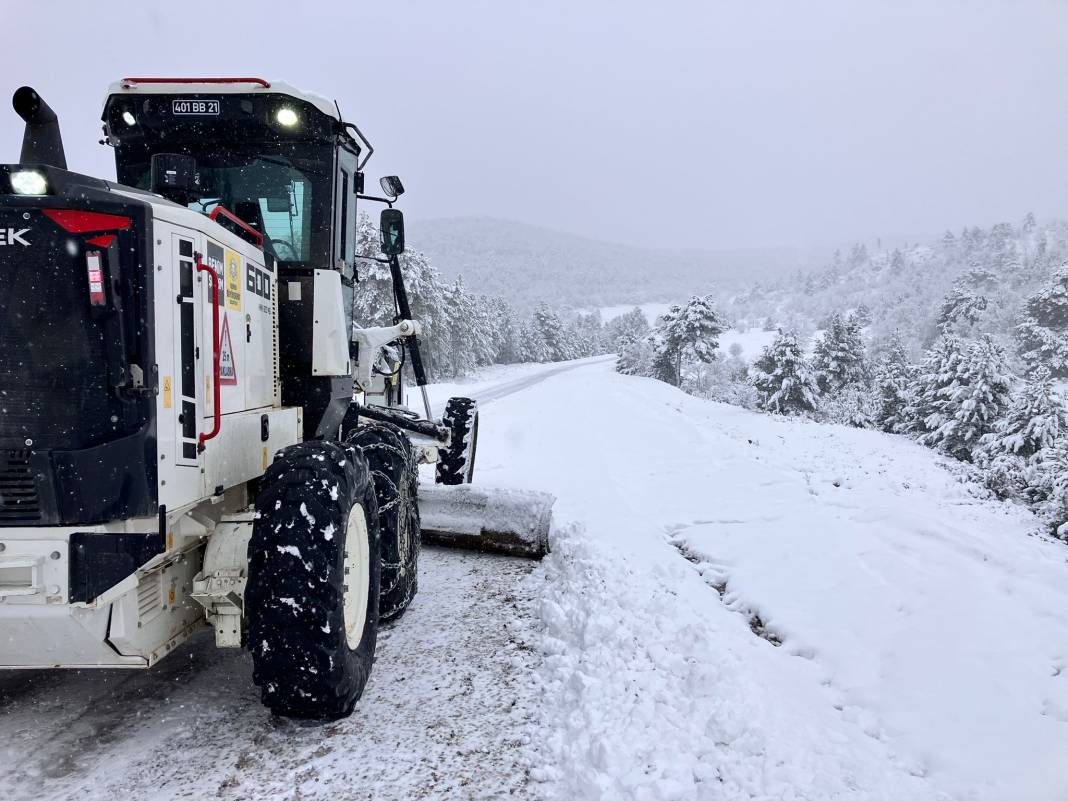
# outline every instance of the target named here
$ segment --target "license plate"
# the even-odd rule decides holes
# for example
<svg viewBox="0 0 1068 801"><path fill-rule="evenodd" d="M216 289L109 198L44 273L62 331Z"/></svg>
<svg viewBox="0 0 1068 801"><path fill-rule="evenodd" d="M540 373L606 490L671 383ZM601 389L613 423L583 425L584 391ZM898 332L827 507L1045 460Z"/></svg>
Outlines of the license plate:
<svg viewBox="0 0 1068 801"><path fill-rule="evenodd" d="M172 113L175 115L218 115L220 112L220 101L216 99L212 100L182 100L176 99L172 101Z"/></svg>

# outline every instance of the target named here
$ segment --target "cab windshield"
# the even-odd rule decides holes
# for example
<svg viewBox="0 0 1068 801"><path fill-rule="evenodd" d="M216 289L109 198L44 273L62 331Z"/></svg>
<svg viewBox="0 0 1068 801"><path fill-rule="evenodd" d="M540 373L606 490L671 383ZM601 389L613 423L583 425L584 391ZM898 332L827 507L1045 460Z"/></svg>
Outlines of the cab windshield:
<svg viewBox="0 0 1068 801"><path fill-rule="evenodd" d="M196 159L202 192L201 196L189 204L190 208L207 213L221 204L264 235L264 249L283 262L327 264L329 260L330 203L332 151L329 146L316 143L274 143L244 144L241 148L181 149ZM150 189L150 157L147 151L124 153L120 147L118 155L119 182L145 189Z"/></svg>

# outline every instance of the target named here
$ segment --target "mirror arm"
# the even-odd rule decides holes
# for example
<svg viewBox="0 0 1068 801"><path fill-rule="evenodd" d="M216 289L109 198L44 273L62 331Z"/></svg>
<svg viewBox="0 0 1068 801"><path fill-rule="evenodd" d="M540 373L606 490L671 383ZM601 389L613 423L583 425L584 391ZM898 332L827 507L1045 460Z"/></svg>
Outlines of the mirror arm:
<svg viewBox="0 0 1068 801"><path fill-rule="evenodd" d="M362 194L356 194L357 199L378 202L386 204L388 207L392 208L396 199L392 200L386 198Z"/></svg>

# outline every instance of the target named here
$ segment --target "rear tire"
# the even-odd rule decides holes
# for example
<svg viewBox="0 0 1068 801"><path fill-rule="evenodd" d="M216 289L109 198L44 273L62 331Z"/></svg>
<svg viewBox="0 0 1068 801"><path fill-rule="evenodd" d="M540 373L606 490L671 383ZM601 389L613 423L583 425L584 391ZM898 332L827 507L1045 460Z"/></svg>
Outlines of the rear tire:
<svg viewBox="0 0 1068 801"><path fill-rule="evenodd" d="M380 622L395 620L406 610L418 590L418 560L420 548L420 522L417 493L418 481L417 465L410 439L398 427L385 423L368 423L347 434L346 441L360 448L367 460L374 484L379 514L378 520L381 536L381 586L379 600Z"/></svg>
<svg viewBox="0 0 1068 801"><path fill-rule="evenodd" d="M452 485L471 483L473 479L478 433L478 409L475 401L469 398L453 397L447 403L442 422L450 431L450 445L440 450L436 470L436 481L441 484Z"/></svg>
<svg viewBox="0 0 1068 801"><path fill-rule="evenodd" d="M291 446L280 452L262 479L256 502L256 517L248 550L249 566L245 597L249 645L253 660L253 682L261 688L263 703L277 714L303 718L334 719L349 715L363 691L372 667L377 636L380 559L378 513L373 484L365 458L357 448L333 442L312 441Z"/></svg>

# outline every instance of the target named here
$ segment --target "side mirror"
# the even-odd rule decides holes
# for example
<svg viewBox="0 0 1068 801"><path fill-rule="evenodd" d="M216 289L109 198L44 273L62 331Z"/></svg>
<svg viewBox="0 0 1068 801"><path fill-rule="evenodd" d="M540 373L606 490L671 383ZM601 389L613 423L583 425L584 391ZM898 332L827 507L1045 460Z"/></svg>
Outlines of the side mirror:
<svg viewBox="0 0 1068 801"><path fill-rule="evenodd" d="M405 252L403 213L399 209L388 208L382 210L380 218L381 250L386 256L397 256Z"/></svg>
<svg viewBox="0 0 1068 801"><path fill-rule="evenodd" d="M398 176L385 176L380 179L380 186L384 194L391 200L396 200L405 191L402 183Z"/></svg>
<svg viewBox="0 0 1068 801"><path fill-rule="evenodd" d="M200 189L196 161L193 157L181 154L167 153L158 153L151 156L150 171L151 191L179 203L184 204L200 196Z"/></svg>

